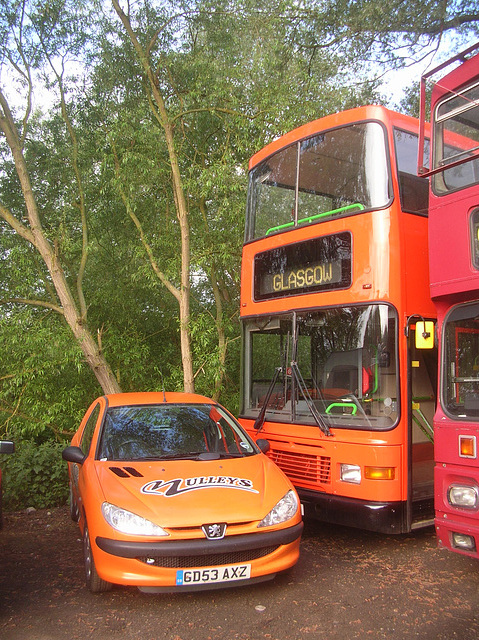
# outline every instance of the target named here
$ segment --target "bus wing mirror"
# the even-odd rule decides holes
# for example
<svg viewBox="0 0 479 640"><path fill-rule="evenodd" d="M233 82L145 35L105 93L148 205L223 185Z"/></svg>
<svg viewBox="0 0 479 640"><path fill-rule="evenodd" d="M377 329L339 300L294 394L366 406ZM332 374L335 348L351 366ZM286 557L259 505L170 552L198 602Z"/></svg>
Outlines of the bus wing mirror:
<svg viewBox="0 0 479 640"><path fill-rule="evenodd" d="M415 344L416 348L421 350L434 348L435 344L435 339L434 332L435 326L433 321L416 321Z"/></svg>

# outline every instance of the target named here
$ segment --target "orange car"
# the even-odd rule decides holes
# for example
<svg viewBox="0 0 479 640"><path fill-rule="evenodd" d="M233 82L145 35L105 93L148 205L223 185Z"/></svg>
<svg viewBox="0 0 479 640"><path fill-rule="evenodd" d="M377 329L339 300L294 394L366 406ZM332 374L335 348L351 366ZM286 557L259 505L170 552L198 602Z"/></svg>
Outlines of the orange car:
<svg viewBox="0 0 479 640"><path fill-rule="evenodd" d="M89 408L69 447L62 452L69 465L72 518L79 523L83 536L84 559L87 585L92 592L107 591L113 584L134 585L143 591L154 592L226 587L267 580L297 563L303 525L298 497L290 481L264 454L270 443L259 440L260 450L228 412L210 399L198 395L177 393L133 393L99 397Z"/></svg>

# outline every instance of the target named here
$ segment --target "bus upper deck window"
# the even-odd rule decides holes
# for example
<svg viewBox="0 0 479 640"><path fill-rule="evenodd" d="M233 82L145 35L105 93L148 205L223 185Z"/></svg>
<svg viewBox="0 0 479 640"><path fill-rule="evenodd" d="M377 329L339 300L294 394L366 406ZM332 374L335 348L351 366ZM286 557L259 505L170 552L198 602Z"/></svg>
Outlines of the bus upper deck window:
<svg viewBox="0 0 479 640"><path fill-rule="evenodd" d="M267 236L296 228L387 206L392 196L386 147L385 130L379 122L361 122L337 128L297 141L267 158L250 172L247 206L246 241Z"/></svg>
<svg viewBox="0 0 479 640"><path fill-rule="evenodd" d="M428 211L429 191L429 185L427 181L416 175L416 169L418 149L418 135L410 132L395 128L394 132L396 159L398 174L398 180L401 204L401 208L406 212L427 215ZM425 141L423 163L426 167L429 163L429 141Z"/></svg>
<svg viewBox="0 0 479 640"><path fill-rule="evenodd" d="M479 84L476 84L460 93L456 93L444 100L437 106L435 116L435 141L433 153L433 168L445 168L434 176L432 182L434 190L438 194L463 188L479 182Z"/></svg>

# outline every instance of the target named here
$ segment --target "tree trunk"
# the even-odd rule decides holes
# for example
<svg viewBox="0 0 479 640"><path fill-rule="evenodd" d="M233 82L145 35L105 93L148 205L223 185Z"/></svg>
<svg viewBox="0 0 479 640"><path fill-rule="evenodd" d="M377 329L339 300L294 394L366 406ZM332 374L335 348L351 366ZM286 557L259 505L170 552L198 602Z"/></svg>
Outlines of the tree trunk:
<svg viewBox="0 0 479 640"><path fill-rule="evenodd" d="M193 362L191 350L190 321L190 253L188 208L183 188L177 154L174 141L174 129L171 121L154 71L151 65L146 52L136 36L129 18L121 8L118 0L112 0L112 4L132 42L145 75L148 80L149 86L158 111L154 113L164 130L171 170L171 177L174 200L181 233L181 280L180 289L173 292L178 302L180 318L180 338L184 385L184 392L194 393L194 385Z"/></svg>

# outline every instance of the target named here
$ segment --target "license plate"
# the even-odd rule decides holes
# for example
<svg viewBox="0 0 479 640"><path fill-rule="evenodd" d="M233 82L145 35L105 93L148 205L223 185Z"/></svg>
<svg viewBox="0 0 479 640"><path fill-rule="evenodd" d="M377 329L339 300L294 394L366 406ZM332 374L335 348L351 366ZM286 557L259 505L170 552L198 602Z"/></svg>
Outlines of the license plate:
<svg viewBox="0 0 479 640"><path fill-rule="evenodd" d="M211 568L178 570L176 574L176 586L182 586L215 583L228 582L240 580L249 579L251 572L251 564L245 564L243 565L234 565Z"/></svg>

